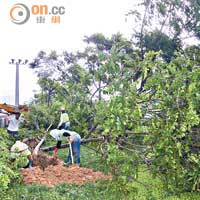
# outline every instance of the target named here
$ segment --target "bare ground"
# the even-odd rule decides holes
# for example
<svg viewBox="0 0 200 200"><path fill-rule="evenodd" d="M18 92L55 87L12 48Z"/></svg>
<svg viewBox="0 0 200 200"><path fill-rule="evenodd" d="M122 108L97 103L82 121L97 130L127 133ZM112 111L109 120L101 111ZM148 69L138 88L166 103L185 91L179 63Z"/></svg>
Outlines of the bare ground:
<svg viewBox="0 0 200 200"><path fill-rule="evenodd" d="M96 182L99 180L106 180L111 178L111 175L105 175L101 172L97 171L98 172L94 172L92 169L81 167L80 166L75 164L68 167L64 166L62 161L58 159L52 157L45 154L41 154L37 157L34 157L34 167L25 169L21 169L21 174L22 172L24 183L29 184L36 183L48 186L48 187L52 187L59 184L64 183L74 184L78 185L82 185L86 183L87 182Z"/></svg>

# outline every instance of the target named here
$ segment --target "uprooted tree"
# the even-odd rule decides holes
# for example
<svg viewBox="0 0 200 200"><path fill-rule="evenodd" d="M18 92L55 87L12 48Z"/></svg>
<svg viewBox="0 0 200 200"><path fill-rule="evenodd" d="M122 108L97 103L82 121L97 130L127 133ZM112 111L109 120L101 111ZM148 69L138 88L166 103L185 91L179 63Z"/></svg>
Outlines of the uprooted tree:
<svg viewBox="0 0 200 200"><path fill-rule="evenodd" d="M151 173L160 178L164 186L171 191L192 190L198 190L200 181L199 172L200 163L199 158L199 103L200 99L199 92L199 81L200 77L199 70L199 45L183 48L183 43L185 39L193 37L199 40L199 1L190 1L168 0L162 1L144 0L126 15L135 18L136 23L133 35L133 41L129 41L118 34L108 38L101 34L94 34L84 40L89 46L82 52L73 53L65 52L60 56L56 52L46 53L41 51L30 67L38 71L39 79L47 78L60 84L51 95L50 111L52 106L60 103L66 105L72 123L72 127L86 138L102 136L106 140L100 145L106 154L107 162L116 176L121 190L127 193L132 190L132 181L136 179L140 163L146 163ZM46 96L39 94L40 98L35 99L39 105ZM49 93L42 91L45 95Z"/></svg>
<svg viewBox="0 0 200 200"><path fill-rule="evenodd" d="M132 190L131 182L137 178L138 169L141 163L146 163L153 175L160 177L165 187L171 190L177 191L184 190L195 190L199 188L200 179L198 173L200 165L199 157L198 153L199 149L199 118L200 106L199 82L200 76L198 55L198 47L188 48L176 53L166 62L163 58L162 52L156 52L150 51L141 59L139 51L127 40L123 38L120 34L114 35L110 38L106 38L101 34L95 34L85 39L88 45L84 52L71 53L65 52L59 56L55 51L49 55L43 52L32 63L31 67L38 71L40 80L45 78L45 81L52 80L57 84L51 96L48 111L55 110L55 105L66 105L69 114L73 129L80 133L82 137L89 138L102 136L106 140L101 144L106 153L106 161L109 165L113 174L117 175L121 189ZM46 97L41 94L46 94L44 86L42 93L37 95L33 103L39 106L43 104ZM43 73L47 67L52 73ZM38 112L33 111L32 117ZM51 113L56 118L56 114Z"/></svg>

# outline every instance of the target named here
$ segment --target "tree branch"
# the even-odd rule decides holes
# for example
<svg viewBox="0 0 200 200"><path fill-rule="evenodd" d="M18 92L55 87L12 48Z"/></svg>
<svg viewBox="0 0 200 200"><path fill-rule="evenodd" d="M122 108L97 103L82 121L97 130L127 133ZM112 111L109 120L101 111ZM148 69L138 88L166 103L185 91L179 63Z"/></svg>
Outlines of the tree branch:
<svg viewBox="0 0 200 200"><path fill-rule="evenodd" d="M82 143L97 142L105 140L104 139L104 137L100 137L98 138L94 138L82 139L81 142ZM39 149L42 151L52 151L57 147L55 146L48 146L50 147L45 147ZM70 144L62 144L60 148L62 149L70 146L68 145Z"/></svg>

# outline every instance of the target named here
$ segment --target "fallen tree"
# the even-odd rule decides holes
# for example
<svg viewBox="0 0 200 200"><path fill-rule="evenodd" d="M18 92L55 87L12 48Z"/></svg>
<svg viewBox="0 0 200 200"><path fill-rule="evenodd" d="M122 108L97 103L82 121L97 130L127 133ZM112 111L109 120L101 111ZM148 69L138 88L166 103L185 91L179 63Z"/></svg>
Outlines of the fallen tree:
<svg viewBox="0 0 200 200"><path fill-rule="evenodd" d="M81 143L85 143L94 142L104 141L106 139L104 137L101 137L97 138L93 138L83 139L82 138ZM56 147L57 146L48 146L50 147L46 147L40 148L40 150L45 152L49 151L53 151ZM61 150L63 148L69 147L69 144L64 144L60 146Z"/></svg>

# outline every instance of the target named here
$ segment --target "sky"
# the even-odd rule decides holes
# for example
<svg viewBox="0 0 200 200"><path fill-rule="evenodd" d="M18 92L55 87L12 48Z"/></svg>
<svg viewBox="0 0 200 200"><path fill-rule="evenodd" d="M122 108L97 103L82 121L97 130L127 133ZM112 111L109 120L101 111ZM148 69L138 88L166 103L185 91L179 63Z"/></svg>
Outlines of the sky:
<svg viewBox="0 0 200 200"><path fill-rule="evenodd" d="M1 54L0 59L0 103L5 100L8 103L14 104L15 87L15 65L9 64L11 58L14 59L27 59L31 62L41 49L48 51L54 50L62 52L62 50L74 51L83 49L84 45L83 40L84 36L88 36L94 33L102 33L108 37L118 32L122 33L127 38L131 37L133 25L131 21L125 22L125 14L132 9L136 1L130 0L42 0L38 1L34 0L20 0L4 1L0 0L0 22L1 26L0 43ZM39 89L36 83L37 79L32 70L28 68L28 65L22 65L20 68L20 104L30 101L33 96L35 90ZM45 5L48 6L48 13L53 10L50 9L56 6L57 8L64 7L65 14L60 15L60 23L51 23L52 15L40 15L38 10L41 5ZM27 7L31 15L26 22L20 25L15 22L24 22L27 16ZM43 23L36 23L38 22L45 22Z"/></svg>

